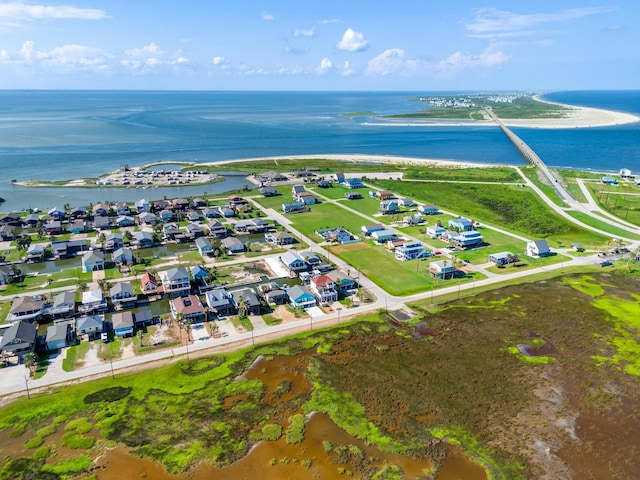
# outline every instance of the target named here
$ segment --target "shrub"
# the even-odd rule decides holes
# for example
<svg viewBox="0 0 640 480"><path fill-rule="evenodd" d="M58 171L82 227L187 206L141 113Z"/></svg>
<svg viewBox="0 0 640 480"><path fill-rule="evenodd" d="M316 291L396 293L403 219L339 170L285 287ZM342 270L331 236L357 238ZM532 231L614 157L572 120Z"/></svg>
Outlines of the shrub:
<svg viewBox="0 0 640 480"><path fill-rule="evenodd" d="M54 473L58 475L64 476L77 475L87 470L92 464L92 460L86 455L81 455L71 459L62 460L55 464L46 464L42 466L42 471Z"/></svg>
<svg viewBox="0 0 640 480"><path fill-rule="evenodd" d="M38 437L45 438L52 435L56 432L56 426L52 424L47 426L46 426L38 430L36 433Z"/></svg>
<svg viewBox="0 0 640 480"><path fill-rule="evenodd" d="M49 447L45 446L40 448L39 448L34 452L33 457L34 459L43 460L49 457L50 451Z"/></svg>
<svg viewBox="0 0 640 480"><path fill-rule="evenodd" d="M262 436L263 440L268 441L275 441L279 439L282 435L282 426L277 424L265 424L262 429Z"/></svg>
<svg viewBox="0 0 640 480"><path fill-rule="evenodd" d="M95 438L91 437L87 437L73 432L68 432L63 435L62 440L62 445L69 448L74 449L89 449L93 447L95 443Z"/></svg>
<svg viewBox="0 0 640 480"><path fill-rule="evenodd" d="M286 442L289 444L295 444L300 443L304 440L305 419L304 415L300 414L296 414L289 418L289 425L286 431Z"/></svg>
<svg viewBox="0 0 640 480"><path fill-rule="evenodd" d="M67 423L65 427L65 431L77 432L75 433L82 434L87 433L93 429L93 424L85 417L79 417Z"/></svg>
<svg viewBox="0 0 640 480"><path fill-rule="evenodd" d="M30 449L36 448L42 446L44 442L44 441L41 437L37 436L25 442L25 448Z"/></svg>

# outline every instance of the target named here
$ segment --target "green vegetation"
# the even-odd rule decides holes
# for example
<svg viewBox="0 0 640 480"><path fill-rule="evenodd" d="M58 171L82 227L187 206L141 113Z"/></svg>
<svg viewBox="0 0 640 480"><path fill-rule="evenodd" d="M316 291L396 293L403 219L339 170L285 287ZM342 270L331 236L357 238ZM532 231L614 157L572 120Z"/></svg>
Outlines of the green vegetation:
<svg viewBox="0 0 640 480"><path fill-rule="evenodd" d="M289 424L286 430L285 434L286 442L289 444L297 444L302 442L304 438L305 423L305 419L304 415L300 414L296 414L289 418Z"/></svg>
<svg viewBox="0 0 640 480"><path fill-rule="evenodd" d="M267 424L262 427L262 439L266 441L275 441L279 439L282 435L283 430L281 425L277 424Z"/></svg>
<svg viewBox="0 0 640 480"><path fill-rule="evenodd" d="M480 168L432 167L409 167L404 174L404 180L412 180L416 179L437 181L442 180L451 181L480 182L494 182L498 183L509 182L521 183L522 179L515 169L510 167L484 167Z"/></svg>

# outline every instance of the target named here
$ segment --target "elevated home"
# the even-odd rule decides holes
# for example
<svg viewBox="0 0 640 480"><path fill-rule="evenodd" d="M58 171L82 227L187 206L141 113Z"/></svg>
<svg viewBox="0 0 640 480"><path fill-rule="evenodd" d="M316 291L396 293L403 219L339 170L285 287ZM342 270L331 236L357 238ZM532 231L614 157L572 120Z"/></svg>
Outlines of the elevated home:
<svg viewBox="0 0 640 480"><path fill-rule="evenodd" d="M401 261L406 261L421 258L426 256L426 251L422 243L415 241L411 241L400 246L395 249L395 258Z"/></svg>
<svg viewBox="0 0 640 480"><path fill-rule="evenodd" d="M184 296L189 294L191 290L190 280L188 273L184 267L175 267L165 271L159 272L159 276L161 280L164 293L168 294L171 297Z"/></svg>
<svg viewBox="0 0 640 480"><path fill-rule="evenodd" d="M74 234L88 233L92 230L92 226L87 220L81 219L77 219L69 222L69 230Z"/></svg>
<svg viewBox="0 0 640 480"><path fill-rule="evenodd" d="M203 258L213 255L213 247L211 243L207 237L201 237L196 239L195 244L199 252Z"/></svg>
<svg viewBox="0 0 640 480"><path fill-rule="evenodd" d="M451 260L444 260L440 261L432 262L429 265L429 271L433 277L437 277L443 279L449 278L453 278L456 272L456 268Z"/></svg>
<svg viewBox="0 0 640 480"><path fill-rule="evenodd" d="M28 247L27 252L25 258L28 263L43 261L45 256L45 247L40 244L33 244Z"/></svg>
<svg viewBox="0 0 640 480"><path fill-rule="evenodd" d="M114 284L110 289L110 296L113 303L116 308L134 304L137 299L137 295L135 294L133 286L130 282L123 281Z"/></svg>
<svg viewBox="0 0 640 480"><path fill-rule="evenodd" d="M534 257L541 257L550 255L552 253L548 244L546 240L542 239L540 240L535 240L527 242L526 251L526 255Z"/></svg>
<svg viewBox="0 0 640 480"><path fill-rule="evenodd" d="M23 221L23 226L28 227L35 227L40 220L40 216L38 214L34 213L26 216Z"/></svg>
<svg viewBox="0 0 640 480"><path fill-rule="evenodd" d="M205 207L201 209L203 216L209 219L211 219L216 218L221 216L217 208L213 207Z"/></svg>
<svg viewBox="0 0 640 480"><path fill-rule="evenodd" d="M112 226L110 217L109 217L105 215L98 215L94 216L92 221L93 225L93 228L97 230L107 230L111 229Z"/></svg>
<svg viewBox="0 0 640 480"><path fill-rule="evenodd" d="M464 232L450 234L449 237L450 241L454 242L458 247L464 248L468 248L478 246L483 244L483 237L481 233L477 231L462 231Z"/></svg>
<svg viewBox="0 0 640 480"><path fill-rule="evenodd" d="M617 185L618 183L617 179L613 177L609 176L604 176L601 178L601 182L604 184L611 185Z"/></svg>
<svg viewBox="0 0 640 480"><path fill-rule="evenodd" d="M635 178L630 169L626 168L623 168L619 170L619 174L621 178Z"/></svg>
<svg viewBox="0 0 640 480"><path fill-rule="evenodd" d="M319 188L330 188L332 183L326 180L321 180L317 182L316 185Z"/></svg>
<svg viewBox="0 0 640 480"><path fill-rule="evenodd" d="M105 266L104 253L100 251L88 251L83 253L82 260L82 271L86 273L89 272L104 270Z"/></svg>
<svg viewBox="0 0 640 480"><path fill-rule="evenodd" d="M308 308L316 306L316 298L306 287L298 285L293 286L288 288L287 291L291 305L295 308L302 308L300 309Z"/></svg>
<svg viewBox="0 0 640 480"><path fill-rule="evenodd" d="M86 239L79 239L81 240L55 241L51 243L51 248L54 258L67 258L72 257L82 252L87 251L89 247Z"/></svg>
<svg viewBox="0 0 640 480"><path fill-rule="evenodd" d="M414 214L416 215L408 216L404 216L402 220L402 223L406 225L419 225L423 223L424 223L424 219L418 214Z"/></svg>
<svg viewBox="0 0 640 480"><path fill-rule="evenodd" d="M23 357L34 351L36 343L37 333L37 326L27 321L17 321L8 328L0 340L0 350L4 353L13 354L19 357Z"/></svg>
<svg viewBox="0 0 640 480"><path fill-rule="evenodd" d="M242 241L236 237L226 237L221 240L221 246L226 249L229 254L242 254L245 250L244 245Z"/></svg>
<svg viewBox="0 0 640 480"><path fill-rule="evenodd" d="M342 183L346 188L353 189L364 188L364 184L363 183L360 179L356 178L347 178L349 179L345 179Z"/></svg>
<svg viewBox="0 0 640 480"><path fill-rule="evenodd" d="M152 247L155 243L152 233L141 231L139 232L134 232L132 240L132 244L136 245L140 248L147 248Z"/></svg>
<svg viewBox="0 0 640 480"><path fill-rule="evenodd" d="M294 203L282 204L282 209L284 214L291 213L295 213L302 212L306 210L306 205L302 202L292 202Z"/></svg>
<svg viewBox="0 0 640 480"><path fill-rule="evenodd" d="M266 197L276 196L277 192L275 188L271 187L263 187L259 189L260 194Z"/></svg>
<svg viewBox="0 0 640 480"><path fill-rule="evenodd" d="M11 241L15 239L15 235L16 227L6 224L2 224L4 225L0 225L0 241Z"/></svg>
<svg viewBox="0 0 640 480"><path fill-rule="evenodd" d="M510 263L516 263L518 260L518 256L510 252L504 251L506 252L493 253L488 256L488 261L495 264L500 265L506 265Z"/></svg>
<svg viewBox="0 0 640 480"><path fill-rule="evenodd" d="M397 200L384 200L380 202L378 212L384 215L388 215L395 214L399 210L399 206Z"/></svg>
<svg viewBox="0 0 640 480"><path fill-rule="evenodd" d="M237 221L233 226L234 230L239 233L262 233L268 229L269 225L264 219L260 218L256 218L254 219L250 219Z"/></svg>
<svg viewBox="0 0 640 480"><path fill-rule="evenodd" d="M184 211L188 208L190 204L188 200L184 198L178 198L173 200L171 204L171 208L175 211Z"/></svg>
<svg viewBox="0 0 640 480"><path fill-rule="evenodd" d="M388 230L384 229L386 230L381 230L373 232L370 236L372 239L378 243L383 243L389 240L397 237L397 233L393 230Z"/></svg>
<svg viewBox="0 0 640 480"><path fill-rule="evenodd" d="M437 238L446 233L446 229L440 226L436 225L431 225L426 227L426 234L430 236L429 237L434 239Z"/></svg>
<svg viewBox="0 0 640 480"><path fill-rule="evenodd" d="M397 239L392 239L387 241L385 244L385 249L391 252L395 252L396 248L397 248L406 244L407 240L406 239L402 239L396 238Z"/></svg>
<svg viewBox="0 0 640 480"><path fill-rule="evenodd" d="M237 207L238 206L244 205L248 203L247 200L240 196L237 195L233 195L229 197L229 205L233 208Z"/></svg>
<svg viewBox="0 0 640 480"><path fill-rule="evenodd" d="M243 309L246 315L259 315L261 307L260 302L254 290L250 288L244 288L230 292L231 298L235 308L239 311Z"/></svg>
<svg viewBox="0 0 640 480"><path fill-rule="evenodd" d="M289 234L289 233L285 231L279 232L269 232L265 233L265 240L270 243L280 246L293 244L295 241L294 237Z"/></svg>
<svg viewBox="0 0 640 480"><path fill-rule="evenodd" d="M177 224L170 223L163 225L162 229L163 239L168 240L178 240L184 236Z"/></svg>
<svg viewBox="0 0 640 480"><path fill-rule="evenodd" d="M45 302L40 296L21 296L14 298L7 317L6 320L12 323L20 321L30 321L37 320L42 316Z"/></svg>
<svg viewBox="0 0 640 480"><path fill-rule="evenodd" d="M312 205L318 203L316 197L312 194L310 192L304 191L294 196L294 199L298 202L302 203L306 205Z"/></svg>
<svg viewBox="0 0 640 480"><path fill-rule="evenodd" d="M218 206L220 207L215 207L218 213L218 216L225 218L230 218L234 216L235 214L234 209L229 206Z"/></svg>
<svg viewBox="0 0 640 480"><path fill-rule="evenodd" d="M193 322L202 322L205 318L204 308L198 296L196 295L188 295L188 296L173 298L169 302L172 315L177 319L181 316L183 321L189 320Z"/></svg>
<svg viewBox="0 0 640 480"><path fill-rule="evenodd" d="M114 222L117 227L130 227L135 225L136 224L135 219L131 216L127 215L123 215L117 217Z"/></svg>
<svg viewBox="0 0 640 480"><path fill-rule="evenodd" d="M391 199L394 195L392 191L388 190L378 190L374 192L374 194L375 198L382 201L385 200Z"/></svg>
<svg viewBox="0 0 640 480"><path fill-rule="evenodd" d="M297 185L293 185L291 191L292 195L294 198L298 195L306 191L304 185L296 184Z"/></svg>
<svg viewBox="0 0 640 480"><path fill-rule="evenodd" d="M278 258L280 262L290 273L297 273L307 269L307 264L296 252L288 251L284 253Z"/></svg>
<svg viewBox="0 0 640 480"><path fill-rule="evenodd" d="M352 200L361 199L363 198L362 194L361 194L357 192L346 192L345 191L344 196L347 200Z"/></svg>
<svg viewBox="0 0 640 480"><path fill-rule="evenodd" d="M47 327L46 335L46 339L45 341L47 350L57 350L66 347L71 334L70 330L70 325L67 323L62 323L60 324L55 324Z"/></svg>
<svg viewBox="0 0 640 480"><path fill-rule="evenodd" d="M121 247L113 252L112 257L113 261L117 264L126 265L132 265L134 262L134 257L133 252L130 248L126 247Z"/></svg>
<svg viewBox="0 0 640 480"><path fill-rule="evenodd" d="M116 203L115 207L116 215L121 216L127 216L131 215L131 210L127 202L121 201Z"/></svg>
<svg viewBox="0 0 640 480"><path fill-rule="evenodd" d="M135 202L135 207L138 214L140 214L144 212L149 212L151 211L151 207L149 202L145 199L140 199Z"/></svg>
<svg viewBox="0 0 640 480"><path fill-rule="evenodd" d="M133 336L134 330L134 320L133 313L129 311L122 312L118 312L113 314L111 319L114 332L116 336L121 337Z"/></svg>
<svg viewBox="0 0 640 480"><path fill-rule="evenodd" d="M21 224L20 215L16 212L8 212L10 213L0 214L0 225L9 225L18 226ZM35 223L36 223L40 220L39 216Z"/></svg>
<svg viewBox="0 0 640 480"><path fill-rule="evenodd" d="M324 274L333 281L338 292L346 293L357 288L356 281L348 274L339 270L332 270Z"/></svg>
<svg viewBox="0 0 640 480"><path fill-rule="evenodd" d="M276 172L270 171L272 172L266 172L257 177L257 180L261 182L265 182L267 183L272 182L287 181L288 177L282 173Z"/></svg>
<svg viewBox="0 0 640 480"><path fill-rule="evenodd" d="M142 276L141 281L141 292L148 295L156 293L159 283L155 276L152 274L147 272Z"/></svg>
<svg viewBox="0 0 640 480"><path fill-rule="evenodd" d="M200 197L197 197L192 200L192 206L195 208L201 208L207 206L207 201L204 199Z"/></svg>
<svg viewBox="0 0 640 480"><path fill-rule="evenodd" d="M161 211L158 214L159 217L161 222L166 223L172 222L174 219L174 212L171 210L166 209Z"/></svg>
<svg viewBox="0 0 640 480"><path fill-rule="evenodd" d="M102 203L98 203L92 207L92 213L94 217L97 216L108 216L110 211L110 207L109 206Z"/></svg>
<svg viewBox="0 0 640 480"><path fill-rule="evenodd" d="M229 315L235 313L235 307L228 291L223 286L206 291L205 296L206 302L211 312L217 315Z"/></svg>
<svg viewBox="0 0 640 480"><path fill-rule="evenodd" d="M81 303L80 310L84 312L95 311L101 312L102 311L106 311L107 307L107 303L104 297L102 290L99 288L95 289L89 290L82 292L82 299Z"/></svg>
<svg viewBox="0 0 640 480"><path fill-rule="evenodd" d="M123 247L124 245L123 235L119 233L111 233L105 236L104 247L105 250L109 251L117 249Z"/></svg>
<svg viewBox="0 0 640 480"><path fill-rule="evenodd" d="M438 213L438 209L435 205L431 204L427 204L429 205L419 205L418 210L418 212L424 215L432 215Z"/></svg>
<svg viewBox="0 0 640 480"><path fill-rule="evenodd" d="M13 273L12 269L8 266L4 265L0 265L0 285L7 285L12 279Z"/></svg>
<svg viewBox="0 0 640 480"><path fill-rule="evenodd" d="M88 216L88 210L82 207L76 207L71 210L69 214L69 218L70 220L81 219L86 219Z"/></svg>
<svg viewBox="0 0 640 480"><path fill-rule="evenodd" d="M317 232L327 241L335 243L346 244L357 242L361 241L361 239L342 227L338 227L327 231L321 231Z"/></svg>
<svg viewBox="0 0 640 480"><path fill-rule="evenodd" d="M401 207L407 208L415 206L415 201L414 203L413 199L406 197L398 199L398 202Z"/></svg>
<svg viewBox="0 0 640 480"><path fill-rule="evenodd" d="M193 222L199 222L200 220L200 214L193 210L189 210L191 211L186 212L185 217L188 221Z"/></svg>
<svg viewBox="0 0 640 480"><path fill-rule="evenodd" d="M45 307L43 313L48 316L53 317L68 316L72 316L75 314L76 306L75 298L76 294L75 290L70 290L56 294L51 305Z"/></svg>
<svg viewBox="0 0 640 480"><path fill-rule="evenodd" d="M469 219L462 217L459 218L450 220L449 219L448 224L449 228L460 232L473 230L473 222Z"/></svg>
<svg viewBox="0 0 640 480"><path fill-rule="evenodd" d="M365 237L369 237L373 233L377 231L381 231L386 229L385 228L384 226L378 223L378 224L363 225L361 228L361 231Z"/></svg>
<svg viewBox="0 0 640 480"><path fill-rule="evenodd" d="M194 280L199 280L207 278L209 276L209 272L208 271L204 266L200 265L194 265L189 270L191 275Z"/></svg>
<svg viewBox="0 0 640 480"><path fill-rule="evenodd" d="M218 220L212 220L207 226L211 236L215 238L225 238L228 234L227 228Z"/></svg>
<svg viewBox="0 0 640 480"><path fill-rule="evenodd" d="M65 231L60 220L52 220L45 223L43 227L45 234L50 235L57 235L61 234Z"/></svg>
<svg viewBox="0 0 640 480"><path fill-rule="evenodd" d="M157 213L161 211L169 209L171 206L171 202L167 200L161 200L153 202L151 209L151 211Z"/></svg>
<svg viewBox="0 0 640 480"><path fill-rule="evenodd" d="M320 275L311 279L310 284L310 288L320 303L325 304L336 302L338 299L338 294L335 283L333 281L328 275Z"/></svg>
<svg viewBox="0 0 640 480"><path fill-rule="evenodd" d="M77 319L77 328L76 326L77 335L81 336L84 335L88 335L90 339L96 338L99 334L103 332L104 324L104 314L97 314L95 315L82 316Z"/></svg>
<svg viewBox="0 0 640 480"><path fill-rule="evenodd" d="M344 173L338 172L340 173L335 173L331 175L332 180L336 181L338 183L342 183L345 181L345 177Z"/></svg>
<svg viewBox="0 0 640 480"><path fill-rule="evenodd" d="M271 304L276 304L278 305L286 303L288 301L288 297L286 293L277 283L273 282L269 282L261 285L258 287L258 291L264 299L266 303Z"/></svg>
<svg viewBox="0 0 640 480"><path fill-rule="evenodd" d="M186 227L186 233L187 237L192 239L196 239L203 236L204 235L204 231L202 229L199 225L193 223L189 223Z"/></svg>
<svg viewBox="0 0 640 480"><path fill-rule="evenodd" d="M60 209L56 207L55 207L50 210L49 210L47 214L50 220L52 220L61 221L65 219L66 215L66 213L64 209Z"/></svg>
<svg viewBox="0 0 640 480"><path fill-rule="evenodd" d="M144 212L138 215L138 221L140 225L154 225L160 222L160 219L154 214L150 212Z"/></svg>

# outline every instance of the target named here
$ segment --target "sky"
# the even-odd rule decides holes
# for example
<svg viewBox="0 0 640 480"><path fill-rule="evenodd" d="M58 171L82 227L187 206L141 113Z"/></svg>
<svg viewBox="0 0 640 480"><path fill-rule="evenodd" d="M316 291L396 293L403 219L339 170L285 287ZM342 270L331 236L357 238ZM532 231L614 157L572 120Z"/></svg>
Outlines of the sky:
<svg viewBox="0 0 640 480"><path fill-rule="evenodd" d="M358 91L517 90L640 89L640 3L636 0L605 1L575 0L500 1L356 0L238 0L86 0L12 1L0 0L0 89L135 89L158 90L322 90Z"/></svg>

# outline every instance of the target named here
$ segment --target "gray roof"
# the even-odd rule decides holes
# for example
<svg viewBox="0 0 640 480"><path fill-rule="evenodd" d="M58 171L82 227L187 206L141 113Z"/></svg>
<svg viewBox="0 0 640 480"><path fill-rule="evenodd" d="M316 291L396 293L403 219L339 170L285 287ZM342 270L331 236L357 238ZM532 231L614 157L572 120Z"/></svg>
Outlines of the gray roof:
<svg viewBox="0 0 640 480"><path fill-rule="evenodd" d="M104 315L100 314L101 315L95 315L85 316L78 318L77 323L77 327L78 331L89 330L97 328L101 330L103 325Z"/></svg>
<svg viewBox="0 0 640 480"><path fill-rule="evenodd" d="M16 341L20 341L34 343L37 335L37 328L34 324L23 321L14 323L5 333L0 344L0 350L3 350L7 345Z"/></svg>
<svg viewBox="0 0 640 480"><path fill-rule="evenodd" d="M54 298L53 303L54 307L61 305L68 304L75 304L75 300L76 292L74 291L67 291L57 294Z"/></svg>
<svg viewBox="0 0 640 480"><path fill-rule="evenodd" d="M129 293L127 294L133 295L134 291L133 286L128 282L117 282L110 290L110 294L111 296L119 294L124 294Z"/></svg>
<svg viewBox="0 0 640 480"><path fill-rule="evenodd" d="M280 258L281 262L285 264L286 265L290 265L295 262L304 261L299 255L290 251L286 251L288 252L283 253Z"/></svg>
<svg viewBox="0 0 640 480"><path fill-rule="evenodd" d="M303 295L309 295L313 297L313 295L306 287L299 285L294 285L287 290L287 293L290 298L290 299L294 300L298 298Z"/></svg>
<svg viewBox="0 0 640 480"><path fill-rule="evenodd" d="M166 271L166 275L169 280L173 281L177 279L189 278L189 276L187 270L183 267L175 267Z"/></svg>
<svg viewBox="0 0 640 480"><path fill-rule="evenodd" d="M259 299L253 290L249 288L245 288L243 289L234 291L230 293L233 298L235 303L238 303L239 297L242 297L244 302L249 306L253 306L260 305Z"/></svg>
<svg viewBox="0 0 640 480"><path fill-rule="evenodd" d="M127 311L125 312L114 313L112 316L112 324L114 329L133 327L134 321L132 312Z"/></svg>
<svg viewBox="0 0 640 480"><path fill-rule="evenodd" d="M68 331L68 324L64 323L65 324L55 324L48 327L47 326L46 341L47 342L62 340L66 340Z"/></svg>

